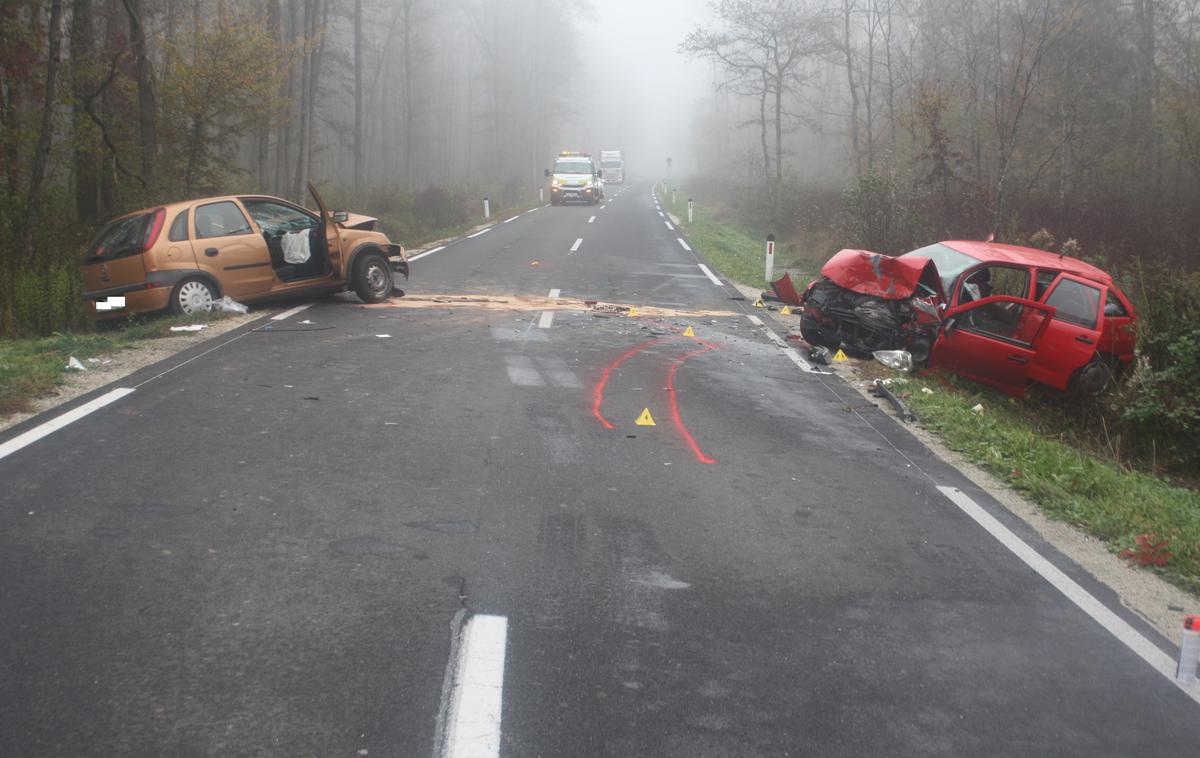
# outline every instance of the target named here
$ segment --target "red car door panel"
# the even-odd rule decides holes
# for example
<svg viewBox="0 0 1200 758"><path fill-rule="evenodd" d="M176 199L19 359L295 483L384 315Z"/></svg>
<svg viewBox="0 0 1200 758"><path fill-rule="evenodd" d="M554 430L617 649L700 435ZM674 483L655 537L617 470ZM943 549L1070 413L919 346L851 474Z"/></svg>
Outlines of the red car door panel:
<svg viewBox="0 0 1200 758"><path fill-rule="evenodd" d="M1101 346L1103 322L1103 308L1108 292L1107 287L1094 281L1064 273L1060 275L1048 289L1043 304L1054 308L1055 314L1046 328L1041 347L1029 368L1029 378L1065 391L1073 374L1091 360Z"/></svg>
<svg viewBox="0 0 1200 758"><path fill-rule="evenodd" d="M1007 296L992 296L961 306L950 311L933 349L930 366L945 368L966 377L995 387L1008 394L1020 396L1024 395L1029 369L1035 359L1039 345L1053 314L1054 309L1027 299Z"/></svg>

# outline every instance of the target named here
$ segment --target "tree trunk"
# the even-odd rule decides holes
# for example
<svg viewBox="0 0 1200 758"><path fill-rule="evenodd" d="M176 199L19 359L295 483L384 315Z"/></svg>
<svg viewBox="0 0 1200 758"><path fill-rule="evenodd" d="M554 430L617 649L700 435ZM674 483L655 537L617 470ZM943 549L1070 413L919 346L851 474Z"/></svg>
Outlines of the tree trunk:
<svg viewBox="0 0 1200 758"><path fill-rule="evenodd" d="M141 171L142 179L148 187L153 187L157 149L157 110L154 78L142 21L142 0L122 0L129 19L130 43L134 53L135 75L137 86L141 157Z"/></svg>
<svg viewBox="0 0 1200 758"><path fill-rule="evenodd" d="M1134 13L1137 30L1134 94L1134 106L1133 143L1137 146L1138 162L1136 169L1139 176L1135 180L1143 189L1143 201L1153 204L1158 188L1158 172L1154 126L1154 106L1156 39L1154 23L1155 0L1134 0Z"/></svg>
<svg viewBox="0 0 1200 758"><path fill-rule="evenodd" d="M90 96L95 86L95 78L91 69L95 64L95 23L92 0L73 0L70 40L70 58L72 69L73 118L73 158L75 182L75 204L78 220L85 226L91 226L98 221L99 156L95 128L84 108L86 98Z"/></svg>
<svg viewBox="0 0 1200 758"><path fill-rule="evenodd" d="M364 135L365 131L363 79L363 40L362 19L363 13L362 0L355 0L354 9L354 73L355 87L354 92L355 102L354 139L354 183L356 191L360 190L364 182L365 154Z"/></svg>
<svg viewBox="0 0 1200 758"><path fill-rule="evenodd" d="M48 169L53 131L53 118L57 97L61 53L63 9L64 0L51 0L48 30L48 49L44 93L40 123L40 131L31 165L29 185L25 206L25 216L21 235L22 253L28 261L34 258L34 235L40 220L39 214L42 189Z"/></svg>

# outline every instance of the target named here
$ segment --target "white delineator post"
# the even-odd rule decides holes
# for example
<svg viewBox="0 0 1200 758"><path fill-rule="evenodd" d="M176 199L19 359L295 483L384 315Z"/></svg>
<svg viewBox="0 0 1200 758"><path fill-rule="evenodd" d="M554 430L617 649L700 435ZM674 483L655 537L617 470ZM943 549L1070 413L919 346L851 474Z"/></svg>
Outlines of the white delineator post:
<svg viewBox="0 0 1200 758"><path fill-rule="evenodd" d="M490 218L490 207L489 198L485 197L483 201L485 220Z"/></svg>
<svg viewBox="0 0 1200 758"><path fill-rule="evenodd" d="M677 191L676 189L673 189L671 195L671 202L673 207L676 205L677 201L676 195Z"/></svg>
<svg viewBox="0 0 1200 758"><path fill-rule="evenodd" d="M1184 684L1192 684L1198 681L1197 670L1200 665L1200 615L1190 615L1185 617L1180 649L1179 661L1176 676L1177 681Z"/></svg>
<svg viewBox="0 0 1200 758"><path fill-rule="evenodd" d="M773 259L775 248L775 235L769 234L767 240L765 262L765 279L769 284L773 276Z"/></svg>
<svg viewBox="0 0 1200 758"><path fill-rule="evenodd" d="M693 222L694 202L692 198L688 198L688 220L689 224Z"/></svg>
<svg viewBox="0 0 1200 758"><path fill-rule="evenodd" d="M540 187L539 188L538 190L539 194L539 204L544 204L544 188Z"/></svg>

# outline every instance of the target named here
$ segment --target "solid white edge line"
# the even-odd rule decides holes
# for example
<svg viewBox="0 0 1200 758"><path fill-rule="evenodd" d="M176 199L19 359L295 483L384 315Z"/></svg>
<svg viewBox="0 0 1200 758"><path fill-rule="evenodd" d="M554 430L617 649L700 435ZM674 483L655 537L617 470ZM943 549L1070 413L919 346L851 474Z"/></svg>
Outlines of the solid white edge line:
<svg viewBox="0 0 1200 758"><path fill-rule="evenodd" d="M578 238L573 245L570 250L570 252L574 252L578 251L583 241L583 238Z"/></svg>
<svg viewBox="0 0 1200 758"><path fill-rule="evenodd" d="M467 235L466 239L471 239L476 238L485 234L491 231L492 227L487 228L473 234Z"/></svg>
<svg viewBox="0 0 1200 758"><path fill-rule="evenodd" d="M509 218L502 223L506 224L510 223L518 219L520 215Z"/></svg>
<svg viewBox="0 0 1200 758"><path fill-rule="evenodd" d="M504 670L507 634L507 618L499 616L478 615L469 618L463 630L449 706L449 714L442 758L492 758L500 753Z"/></svg>
<svg viewBox="0 0 1200 758"><path fill-rule="evenodd" d="M752 314L747 314L747 318L754 324L761 327L765 325L761 318L756 315Z"/></svg>
<svg viewBox="0 0 1200 758"><path fill-rule="evenodd" d="M713 284L719 286L723 286L720 280L704 263L698 263L697 265Z"/></svg>
<svg viewBox="0 0 1200 758"><path fill-rule="evenodd" d="M285 320L299 313L312 306L312 302L307 304L301 305L271 317L271 321L280 321Z"/></svg>
<svg viewBox="0 0 1200 758"><path fill-rule="evenodd" d="M542 329L547 329L551 328L555 312L553 311L546 311L541 312L538 324L538 327Z"/></svg>
<svg viewBox="0 0 1200 758"><path fill-rule="evenodd" d="M446 246L438 246L410 257L407 259L410 263L446 249Z"/></svg>
<svg viewBox="0 0 1200 758"><path fill-rule="evenodd" d="M557 288L549 290L549 298L554 299L559 298L561 294L561 289Z"/></svg>
<svg viewBox="0 0 1200 758"><path fill-rule="evenodd" d="M685 240L681 238L677 238L677 240L684 250L691 252L692 250Z"/></svg>
<svg viewBox="0 0 1200 758"><path fill-rule="evenodd" d="M134 388L117 388L74 409L62 414L27 431L0 445L0 460L94 412L134 392Z"/></svg>
<svg viewBox="0 0 1200 758"><path fill-rule="evenodd" d="M1022 561L1137 655L1180 688L1196 702L1200 704L1200 686L1185 686L1175 679L1177 665L1174 660L1011 531L959 489L953 487L937 486L938 490Z"/></svg>
<svg viewBox="0 0 1200 758"><path fill-rule="evenodd" d="M788 345L786 341L765 325L760 318L752 314L747 314L748 318L764 332L769 339L774 342L781 352L799 368L807 373L823 375L829 375L833 373L818 369L801 356L792 346Z"/></svg>

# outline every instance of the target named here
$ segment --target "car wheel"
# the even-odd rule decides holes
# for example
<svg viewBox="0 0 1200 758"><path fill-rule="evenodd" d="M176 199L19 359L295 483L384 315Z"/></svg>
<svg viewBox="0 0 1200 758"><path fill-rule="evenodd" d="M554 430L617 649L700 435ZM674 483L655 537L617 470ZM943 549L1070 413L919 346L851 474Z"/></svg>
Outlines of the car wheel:
<svg viewBox="0 0 1200 758"><path fill-rule="evenodd" d="M356 263L353 281L353 288L360 299L367 303L380 303L386 301L392 292L393 286L392 274L387 260L377 253L369 253L362 256Z"/></svg>
<svg viewBox="0 0 1200 758"><path fill-rule="evenodd" d="M1090 361L1074 373L1068 384L1068 391L1072 394L1078 396L1094 397L1102 394L1112 387L1115 379L1113 370L1107 361L1097 355Z"/></svg>
<svg viewBox="0 0 1200 758"><path fill-rule="evenodd" d="M219 295L205 279L191 278L182 281L176 285L171 294L169 305L170 312L176 315L194 315L199 313L211 311Z"/></svg>

